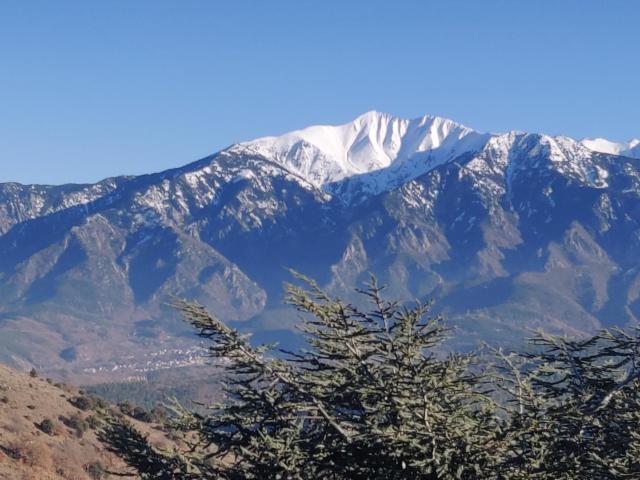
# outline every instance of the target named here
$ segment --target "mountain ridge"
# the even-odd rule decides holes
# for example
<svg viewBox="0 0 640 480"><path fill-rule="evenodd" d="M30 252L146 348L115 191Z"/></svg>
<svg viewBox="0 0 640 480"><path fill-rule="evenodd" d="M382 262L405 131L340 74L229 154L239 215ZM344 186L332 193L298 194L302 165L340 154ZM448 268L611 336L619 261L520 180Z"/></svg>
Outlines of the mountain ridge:
<svg viewBox="0 0 640 480"><path fill-rule="evenodd" d="M408 161L417 154L429 154L437 161L423 167L414 176L423 174L443 161L451 161L456 156L479 151L492 139L498 137L505 138L522 135L537 135L544 139L574 142L593 152L640 159L640 140L634 138L628 142L616 142L601 138L577 140L567 136L513 131L502 133L482 133L447 118L429 115L406 120L387 113L371 110L343 125L314 125L279 135L263 137L230 145L218 152L182 166L144 175L126 175L109 177L94 183L73 183L57 185L23 184L15 182L0 182L5 190L11 188L28 190L32 197L28 200L35 205L42 203L43 191L68 188L75 191L91 190L83 200L80 192L75 200L71 194L60 203L59 208L66 208L88 202L105 194L124 181L152 176L168 177L172 174L177 175L207 164L218 155L226 153L260 156L266 158L275 157L274 164L319 189L324 186L339 183L352 177L369 174L397 166L394 162ZM318 149L315 153L334 165L337 171L312 171L313 164L295 168L294 161L286 157L290 155L299 161L301 142ZM361 153L362 143L371 148ZM342 136L343 144L336 144L336 139ZM369 194L377 194L384 190L372 190ZM398 187L397 182L391 182L390 188ZM402 181L411 180L405 175ZM403 142L405 134L409 141ZM241 171L240 176L249 174ZM49 209L44 214L54 211ZM368 163L363 165L368 157Z"/></svg>
<svg viewBox="0 0 640 480"><path fill-rule="evenodd" d="M197 300L239 327L255 333L258 340L298 341L292 332L295 315L281 308L282 282L289 279L285 266L314 277L331 292L345 297L372 272L389 285L388 294L403 300L436 298L438 307L459 328L458 347L467 348L482 338L507 343L520 340L525 329L540 326L557 331L585 334L607 323L626 323L640 318L640 277L634 262L640 247L640 168L634 158L597 152L569 137L522 133L480 134L452 122L426 117L411 121L371 112L346 125L290 134L272 148L236 145L181 167L143 176L115 177L96 184L47 187L0 184L0 321L4 361L23 367L33 365L71 374L84 383L134 374L178 362L198 361L188 354L194 342L165 303L171 294ZM311 153L321 152L318 175L309 177L314 158L291 148L304 137L317 143ZM340 168L326 171L327 146L311 135L328 129ZM109 349L95 348L106 340Z"/></svg>

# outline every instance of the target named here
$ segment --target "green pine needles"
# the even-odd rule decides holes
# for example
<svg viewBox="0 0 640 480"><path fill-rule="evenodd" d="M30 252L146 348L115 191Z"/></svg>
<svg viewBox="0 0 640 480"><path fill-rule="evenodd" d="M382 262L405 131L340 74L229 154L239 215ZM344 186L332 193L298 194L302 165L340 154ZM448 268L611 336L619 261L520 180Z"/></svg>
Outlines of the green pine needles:
<svg viewBox="0 0 640 480"><path fill-rule="evenodd" d="M246 337L223 323L199 305L180 301L175 305L209 345L209 354L221 362L227 372L225 403L212 406L207 416L194 413L176 404L170 428L181 433L185 447L179 451L159 451L122 419L110 418L101 438L144 479L332 479L426 479L478 480L487 479L611 479L640 478L639 331L605 331L587 340L571 340L538 333L529 352L518 354L489 349L484 355L443 353L442 344L450 333L440 317L429 317L429 305L417 304L409 308L384 299L374 278L361 293L369 307L363 309L330 297L312 280L298 275L304 286L287 285L288 302L302 313L300 326L308 341L308 350L272 355L272 347L254 348Z"/></svg>

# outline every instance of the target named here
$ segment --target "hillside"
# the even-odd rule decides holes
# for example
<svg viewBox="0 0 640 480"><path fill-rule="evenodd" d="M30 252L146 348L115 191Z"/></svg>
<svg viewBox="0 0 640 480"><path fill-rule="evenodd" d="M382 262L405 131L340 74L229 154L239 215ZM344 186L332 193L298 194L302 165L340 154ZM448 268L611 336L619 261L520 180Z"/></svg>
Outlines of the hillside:
<svg viewBox="0 0 640 480"><path fill-rule="evenodd" d="M291 279L287 266L313 277L334 294L350 292L374 272L389 288L388 295L404 300L432 300L459 330L454 348L466 349L484 340L503 345L519 344L530 327L580 335L614 324L624 325L640 319L640 167L636 142L623 145L535 133L480 133L450 120L429 116L407 120L372 111L342 126L318 126L238 144L183 167L148 175L108 179L93 185L44 186L0 184L0 361L26 369L35 368L85 384L145 378L152 371L203 363L193 335L167 304L172 295L196 300L233 325L254 333L257 341L300 342L294 327L295 313L282 308L282 282Z"/></svg>
<svg viewBox="0 0 640 480"><path fill-rule="evenodd" d="M97 438L95 429L97 414L93 409L82 410L73 405L74 400L83 396L76 388L51 384L42 378L35 378L0 365L0 478L4 480L88 480L122 478L106 472L126 472L121 460L107 451ZM142 431L149 434L153 441L161 445L170 445L160 431L154 430L153 425L131 420ZM42 421L51 420L48 426Z"/></svg>

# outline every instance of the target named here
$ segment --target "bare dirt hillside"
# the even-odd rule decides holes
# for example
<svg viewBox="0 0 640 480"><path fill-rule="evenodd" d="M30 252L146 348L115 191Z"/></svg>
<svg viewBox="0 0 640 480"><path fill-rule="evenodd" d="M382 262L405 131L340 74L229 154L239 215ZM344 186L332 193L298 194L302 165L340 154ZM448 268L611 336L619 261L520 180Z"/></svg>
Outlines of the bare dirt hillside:
<svg viewBox="0 0 640 480"><path fill-rule="evenodd" d="M116 457L105 449L96 436L96 429L99 425L99 415L97 411L106 406L101 401L101 407L94 404L95 400L76 389L63 385L55 385L44 379L10 369L0 365L0 480L84 480L122 478L107 472L127 472L124 464ZM131 421L150 436L156 443L168 445L162 433L155 424Z"/></svg>

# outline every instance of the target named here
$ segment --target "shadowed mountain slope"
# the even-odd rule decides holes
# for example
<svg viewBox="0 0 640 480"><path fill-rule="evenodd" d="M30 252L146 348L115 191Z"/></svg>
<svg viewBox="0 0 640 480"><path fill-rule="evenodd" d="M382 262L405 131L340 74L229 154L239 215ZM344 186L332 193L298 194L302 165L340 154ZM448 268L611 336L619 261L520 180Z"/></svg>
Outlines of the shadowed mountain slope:
<svg viewBox="0 0 640 480"><path fill-rule="evenodd" d="M0 184L0 360L24 367L32 365L58 372L69 371L83 382L142 375L148 370L199 361L190 335L166 304L171 294L198 300L222 317L254 332L258 339L294 342L295 313L282 308L282 282L289 279L286 266L314 277L336 294L346 295L372 272L388 285L388 295L407 300L432 298L460 329L453 341L458 349L475 345L481 339L507 344L520 342L526 329L539 327L579 334L607 325L636 321L640 315L640 278L637 261L640 250L640 167L635 157L598 152L592 144L563 137L521 133L484 134L435 116L406 121L372 111L341 127L316 127L239 144L184 167L152 175L109 179L95 185L39 186Z"/></svg>

